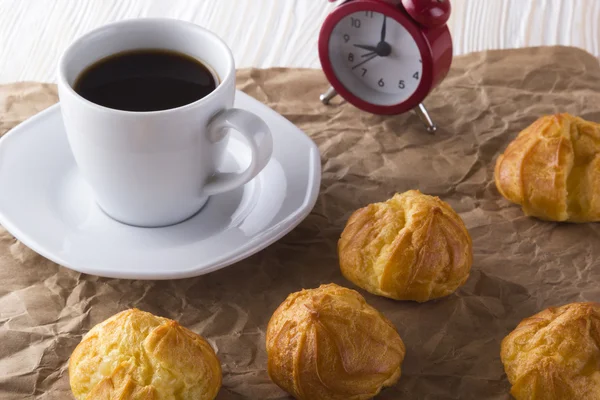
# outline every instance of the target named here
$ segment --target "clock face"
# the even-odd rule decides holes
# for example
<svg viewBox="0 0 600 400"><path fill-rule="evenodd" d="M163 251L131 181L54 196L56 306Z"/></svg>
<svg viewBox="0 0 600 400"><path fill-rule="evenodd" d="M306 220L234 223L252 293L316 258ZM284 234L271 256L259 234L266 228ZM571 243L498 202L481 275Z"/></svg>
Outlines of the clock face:
<svg viewBox="0 0 600 400"><path fill-rule="evenodd" d="M422 57L413 36L397 21L381 13L370 11L360 11L348 15L340 20L333 30L329 42L329 56L334 73L347 90L368 103L384 106L394 105L406 101L418 88L422 75Z"/></svg>

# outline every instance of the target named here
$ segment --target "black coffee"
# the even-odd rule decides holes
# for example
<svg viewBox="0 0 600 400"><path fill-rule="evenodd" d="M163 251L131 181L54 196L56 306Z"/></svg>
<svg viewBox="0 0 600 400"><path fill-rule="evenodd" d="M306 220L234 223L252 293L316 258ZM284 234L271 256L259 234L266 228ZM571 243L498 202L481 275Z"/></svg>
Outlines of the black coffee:
<svg viewBox="0 0 600 400"><path fill-rule="evenodd" d="M74 85L75 91L84 98L99 105L115 109L130 111L156 111L179 107L196 101L210 94L216 88L217 83L210 70L199 61L187 55L171 51L150 49L118 53L96 62L81 73Z"/></svg>

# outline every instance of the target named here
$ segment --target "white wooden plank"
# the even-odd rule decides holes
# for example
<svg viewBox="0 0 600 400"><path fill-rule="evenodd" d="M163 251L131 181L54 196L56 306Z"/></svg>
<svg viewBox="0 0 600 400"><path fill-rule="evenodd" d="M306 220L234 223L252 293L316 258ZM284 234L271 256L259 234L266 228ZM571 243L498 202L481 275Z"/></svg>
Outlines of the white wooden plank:
<svg viewBox="0 0 600 400"><path fill-rule="evenodd" d="M233 50L238 67L255 67L264 68L274 66L305 67L319 68L317 43L320 26L326 15L336 6L323 0L0 0L0 83L23 80L54 81L56 63L61 52L76 38L94 28L113 21L141 17L166 17L191 21L206 27L220 35ZM454 39L455 55L479 50L559 44L579 46L597 56L600 52L599 36L600 16L600 0L453 0L453 12L449 24Z"/></svg>

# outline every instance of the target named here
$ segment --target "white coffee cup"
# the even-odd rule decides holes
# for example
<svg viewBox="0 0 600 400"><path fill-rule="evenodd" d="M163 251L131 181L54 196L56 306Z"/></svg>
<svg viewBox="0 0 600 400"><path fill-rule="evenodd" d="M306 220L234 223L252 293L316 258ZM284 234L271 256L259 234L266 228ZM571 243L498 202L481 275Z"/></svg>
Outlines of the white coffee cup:
<svg viewBox="0 0 600 400"><path fill-rule="evenodd" d="M221 39L206 29L191 23L170 19L133 19L106 25L83 36L70 45L59 61L58 78L60 105L69 143L81 174L91 187L98 205L113 219L131 225L153 227L175 224L193 216L203 207L209 196L231 190L248 182L258 174L269 161L272 151L272 136L264 121L248 111L232 108L235 94L235 65L231 51ZM216 89L204 98L181 107L161 111L141 112L124 111L100 106L85 99L72 89L76 79L87 67L108 56L135 49L166 49L186 54L197 59L214 70L219 79ZM229 128L238 131L246 140L252 156L250 164L241 174L216 172L227 147Z"/></svg>

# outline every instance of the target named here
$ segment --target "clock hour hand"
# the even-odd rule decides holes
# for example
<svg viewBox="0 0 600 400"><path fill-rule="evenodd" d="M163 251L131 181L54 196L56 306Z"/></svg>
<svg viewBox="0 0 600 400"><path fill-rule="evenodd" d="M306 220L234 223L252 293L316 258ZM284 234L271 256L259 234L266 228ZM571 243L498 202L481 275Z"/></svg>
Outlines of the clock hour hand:
<svg viewBox="0 0 600 400"><path fill-rule="evenodd" d="M375 52L377 51L377 47L376 46L362 45L358 44L354 44L354 46L359 48L373 52Z"/></svg>
<svg viewBox="0 0 600 400"><path fill-rule="evenodd" d="M368 54L376 53L378 56L382 57L386 57L388 56L392 53L392 49L390 45L386 42L380 42L375 46L374 46L354 44L354 46L362 49L367 50L371 53ZM366 57L365 53L362 57Z"/></svg>

